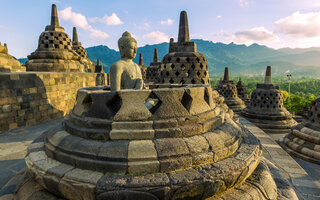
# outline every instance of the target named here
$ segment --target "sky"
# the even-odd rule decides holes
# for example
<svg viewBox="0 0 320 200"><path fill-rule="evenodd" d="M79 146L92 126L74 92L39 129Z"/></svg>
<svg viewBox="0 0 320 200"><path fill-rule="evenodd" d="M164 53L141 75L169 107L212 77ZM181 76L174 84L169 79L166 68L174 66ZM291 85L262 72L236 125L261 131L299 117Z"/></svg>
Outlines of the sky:
<svg viewBox="0 0 320 200"><path fill-rule="evenodd" d="M51 4L56 4L58 11L60 25L64 27L66 32L72 37L72 27L76 26L79 40L85 48L98 45L105 45L118 51L117 41L124 31L129 31L136 39L139 46L167 42L173 37L177 41L180 10L186 10L188 15L190 39L202 39L217 42L242 44L249 45L256 43L277 49L286 47L297 48L320 47L320 0L196 0L117 0L0 0L0 43L7 43L10 54L18 58L25 57L37 49L39 35L50 22L51 10Z"/></svg>

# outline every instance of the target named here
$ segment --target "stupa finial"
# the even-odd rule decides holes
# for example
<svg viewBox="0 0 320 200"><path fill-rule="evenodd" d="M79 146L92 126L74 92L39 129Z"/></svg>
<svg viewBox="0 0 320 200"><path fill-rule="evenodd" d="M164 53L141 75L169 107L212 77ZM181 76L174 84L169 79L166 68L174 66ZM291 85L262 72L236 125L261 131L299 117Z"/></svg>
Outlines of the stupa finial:
<svg viewBox="0 0 320 200"><path fill-rule="evenodd" d="M52 4L51 20L51 26L54 27L59 27L59 23L57 9L55 4Z"/></svg>
<svg viewBox="0 0 320 200"><path fill-rule="evenodd" d="M180 16L179 29L178 42L188 42L190 41L189 30L187 15L186 11L181 11Z"/></svg>
<svg viewBox="0 0 320 200"><path fill-rule="evenodd" d="M73 27L73 42L78 42L78 37L76 27Z"/></svg>
<svg viewBox="0 0 320 200"><path fill-rule="evenodd" d="M223 80L225 81L229 81L229 74L228 67L225 67L224 78Z"/></svg>
<svg viewBox="0 0 320 200"><path fill-rule="evenodd" d="M100 60L98 58L97 60L97 64L99 67L100 64Z"/></svg>
<svg viewBox="0 0 320 200"><path fill-rule="evenodd" d="M267 84L272 84L271 77L271 66L267 66L266 70L265 81L264 83Z"/></svg>
<svg viewBox="0 0 320 200"><path fill-rule="evenodd" d="M139 65L142 66L143 64L143 57L142 53L140 53L139 60Z"/></svg>
<svg viewBox="0 0 320 200"><path fill-rule="evenodd" d="M155 63L159 62L158 53L158 51L156 47L154 50L154 55L153 62Z"/></svg>

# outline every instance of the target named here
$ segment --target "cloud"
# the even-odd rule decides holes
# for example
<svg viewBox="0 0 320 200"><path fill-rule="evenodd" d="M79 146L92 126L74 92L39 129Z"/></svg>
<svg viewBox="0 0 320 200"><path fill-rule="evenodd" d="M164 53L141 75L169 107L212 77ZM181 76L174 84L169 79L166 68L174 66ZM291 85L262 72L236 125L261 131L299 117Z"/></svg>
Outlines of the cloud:
<svg viewBox="0 0 320 200"><path fill-rule="evenodd" d="M9 29L10 28L4 25L1 25L0 23L0 29L5 30Z"/></svg>
<svg viewBox="0 0 320 200"><path fill-rule="evenodd" d="M150 25L149 23L144 23L144 28L147 29L151 26Z"/></svg>
<svg viewBox="0 0 320 200"><path fill-rule="evenodd" d="M107 25L120 25L124 23L120 20L120 18L115 14L117 13L112 13L111 17L106 14L104 17L100 18L96 17L92 18L89 18L89 21L92 22L98 22L103 23Z"/></svg>
<svg viewBox="0 0 320 200"><path fill-rule="evenodd" d="M71 23L74 26L79 27L90 32L91 32L89 36L93 38L101 39L104 40L110 37L109 36L106 32L101 31L94 28L90 25L89 24L86 17L84 15L72 11L72 7L68 7L64 9L60 11L59 10L59 14L60 18Z"/></svg>
<svg viewBox="0 0 320 200"><path fill-rule="evenodd" d="M162 32L158 31L156 31L146 34L143 35L143 39L151 40L149 41L155 43L169 42L169 36Z"/></svg>
<svg viewBox="0 0 320 200"><path fill-rule="evenodd" d="M248 4L249 4L247 0L239 0L239 5L244 8L248 6Z"/></svg>
<svg viewBox="0 0 320 200"><path fill-rule="evenodd" d="M255 42L267 42L278 41L279 39L275 34L269 31L263 27L255 27L253 28L248 30L237 32L230 36L227 36L227 39L236 43L243 44L247 44L247 45L251 44Z"/></svg>
<svg viewBox="0 0 320 200"><path fill-rule="evenodd" d="M174 20L168 18L166 21L161 21L160 23L163 25L172 25L174 21Z"/></svg>
<svg viewBox="0 0 320 200"><path fill-rule="evenodd" d="M219 15L215 18L219 19L223 17L222 16Z"/></svg>
<svg viewBox="0 0 320 200"><path fill-rule="evenodd" d="M287 35L289 35L296 38L309 38L316 37L320 36L320 12L301 13L298 11L291 15L281 19L275 22L278 31Z"/></svg>

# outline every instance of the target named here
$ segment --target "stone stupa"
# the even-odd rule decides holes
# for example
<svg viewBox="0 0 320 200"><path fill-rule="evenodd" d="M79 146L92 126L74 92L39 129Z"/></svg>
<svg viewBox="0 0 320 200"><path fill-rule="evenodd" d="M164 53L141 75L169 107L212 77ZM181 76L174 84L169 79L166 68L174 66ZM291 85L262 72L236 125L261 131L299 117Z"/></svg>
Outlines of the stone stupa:
<svg viewBox="0 0 320 200"><path fill-rule="evenodd" d="M295 156L308 161L315 163L320 164L320 98L316 98L313 102L310 107L307 117L300 123L296 126L292 127L291 132L283 138L281 140L281 144L284 149L289 153Z"/></svg>
<svg viewBox="0 0 320 200"><path fill-rule="evenodd" d="M98 58L96 63L94 72L97 73L104 73L103 67L100 63L100 61Z"/></svg>
<svg viewBox="0 0 320 200"><path fill-rule="evenodd" d="M143 57L142 53L140 53L139 58L139 66L141 69L141 71L143 79L144 81L146 78L146 74L147 68L146 64L145 66L143 62Z"/></svg>
<svg viewBox="0 0 320 200"><path fill-rule="evenodd" d="M163 57L161 64L160 73L160 83L195 84L209 84L209 75L207 61L204 55L198 52L197 51L196 43L190 41L188 21L187 18L187 14L184 10L180 14L179 30L178 41L174 42L173 38L170 39L169 48L169 53Z"/></svg>
<svg viewBox="0 0 320 200"><path fill-rule="evenodd" d="M159 73L161 65L161 62L159 62L158 53L158 51L156 47L154 50L154 55L153 62L151 62L149 67L147 68L146 75L146 82L151 82L155 83L159 82Z"/></svg>
<svg viewBox="0 0 320 200"><path fill-rule="evenodd" d="M6 73L15 72L25 72L26 70L27 69L23 66L21 64L18 60L9 54L8 55L8 50L7 45L8 44L4 43L3 47L0 42L0 72L8 72Z"/></svg>
<svg viewBox="0 0 320 200"><path fill-rule="evenodd" d="M238 97L243 100L245 104L249 104L250 103L250 99L248 94L246 90L246 88L242 83L242 81L240 77L239 80L236 86L237 88Z"/></svg>
<svg viewBox="0 0 320 200"><path fill-rule="evenodd" d="M78 36L76 27L73 27L73 33L72 44L73 48L78 55L80 56L81 60L86 66L86 71L89 72L94 72L95 68L95 66L93 62L87 57L87 53L85 49L82 45L81 42L78 41Z"/></svg>
<svg viewBox="0 0 320 200"><path fill-rule="evenodd" d="M231 109L236 113L238 113L243 109L245 108L245 104L244 103L238 96L237 92L237 88L232 80L229 80L229 74L228 67L225 68L224 76L223 80L220 81L216 89L219 93L221 95L224 97L224 101L228 106Z"/></svg>
<svg viewBox="0 0 320 200"><path fill-rule="evenodd" d="M106 79L105 77L109 74L105 74L103 68L103 67L100 63L99 59L97 59L97 64L95 66L94 73L97 73L96 80L96 86L105 86L106 84Z"/></svg>
<svg viewBox="0 0 320 200"><path fill-rule="evenodd" d="M50 25L46 26L45 31L40 34L39 40L38 47L35 52L28 56L28 60L26 64L27 71L40 71L63 72L85 72L86 68L85 64L81 61L81 57L73 49L72 41L71 40L67 33L65 33L64 28L59 25L58 15L56 5L52 5L51 21Z"/></svg>
<svg viewBox="0 0 320 200"><path fill-rule="evenodd" d="M188 84L180 85L166 84L150 85L148 89L142 89L141 85L135 85L143 82L141 75L137 71L138 67L132 60L136 54L131 52L126 48L136 48L136 42L129 32L125 32L119 40L119 45L121 60L110 66L111 87L91 87L78 90L76 104L70 113L59 126L47 131L39 137L29 146L26 159L27 171L16 176L9 186L14 192L14 199L34 200L43 199L56 200L60 198L75 200L117 200L121 199L140 200L159 200L208 199L212 200L225 199L247 199L254 196L256 200L281 200L282 197L269 171L268 164L262 157L262 150L258 139L248 130L233 121L228 113L213 100L211 86L204 84ZM294 200L297 196L286 193L287 197ZM15 179L20 184L14 185Z"/></svg>
<svg viewBox="0 0 320 200"><path fill-rule="evenodd" d="M292 115L286 109L283 104L283 96L280 90L278 85L272 84L271 77L271 68L269 65L266 70L265 82L262 84L257 84L257 87L252 93L249 105L240 113L241 115L268 133L286 133L290 132L291 127L297 124L297 122L293 120Z"/></svg>

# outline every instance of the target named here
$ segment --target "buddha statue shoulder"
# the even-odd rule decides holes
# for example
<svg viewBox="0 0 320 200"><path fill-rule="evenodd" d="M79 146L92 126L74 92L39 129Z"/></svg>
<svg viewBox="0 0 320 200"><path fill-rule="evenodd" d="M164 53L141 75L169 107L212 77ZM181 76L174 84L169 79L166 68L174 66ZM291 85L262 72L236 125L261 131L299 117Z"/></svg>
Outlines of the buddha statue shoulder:
<svg viewBox="0 0 320 200"><path fill-rule="evenodd" d="M137 51L137 43L135 39L131 35L129 32L124 32L121 37L118 41L118 45L121 57L121 59L110 66L110 86L112 91L115 91L123 89L142 89L144 84L143 81L140 67L136 63L132 62L136 55Z"/></svg>

